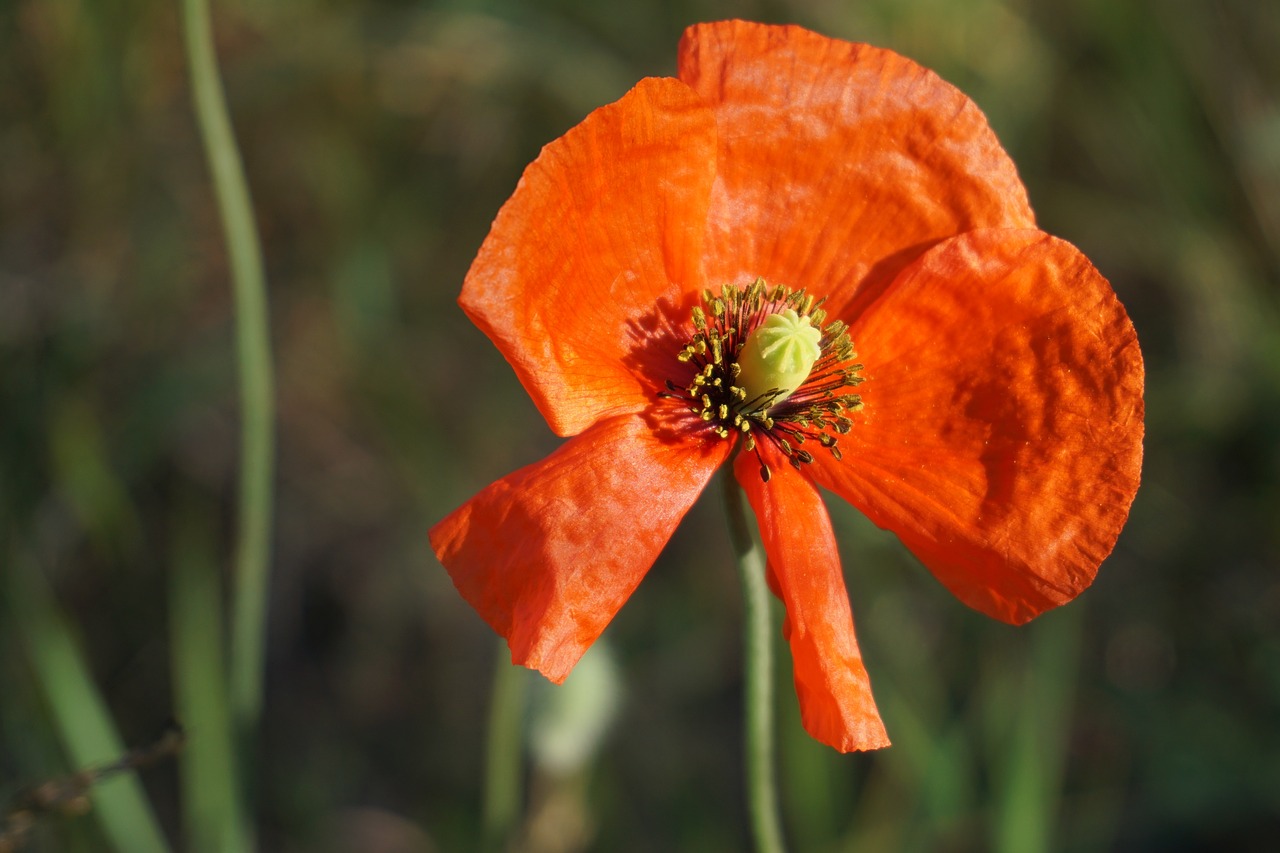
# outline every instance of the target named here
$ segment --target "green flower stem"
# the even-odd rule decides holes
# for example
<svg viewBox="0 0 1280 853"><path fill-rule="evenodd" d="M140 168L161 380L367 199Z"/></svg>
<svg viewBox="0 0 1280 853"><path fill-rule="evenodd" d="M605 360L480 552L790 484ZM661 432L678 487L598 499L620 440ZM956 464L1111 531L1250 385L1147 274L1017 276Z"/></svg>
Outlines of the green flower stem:
<svg viewBox="0 0 1280 853"><path fill-rule="evenodd" d="M115 761L127 752L116 730L105 702L95 685L88 666L41 571L24 555L19 554L7 568L9 575L9 610L5 621L16 626L32 668L52 714L53 723L73 765L87 769ZM123 853L167 853L170 849L135 773L131 771L93 786L89 792L97 817L112 848Z"/></svg>
<svg viewBox="0 0 1280 853"><path fill-rule="evenodd" d="M765 576L765 563L761 547L752 534L741 490L734 478L731 465L726 465L721 475L730 537L741 574L744 592L745 730L747 796L756 848L761 853L781 853L784 849L776 784L773 713L773 673L772 654L773 628L770 612L770 595Z"/></svg>
<svg viewBox="0 0 1280 853"><path fill-rule="evenodd" d="M181 9L195 111L204 143L225 236L233 280L237 328L237 345L242 411L240 490L231 640L230 693L233 718L243 738L250 737L259 717L262 703L274 454L273 373L270 348L267 299L261 250L242 164L232 131L214 49L209 9L206 0L182 0Z"/></svg>
<svg viewBox="0 0 1280 853"><path fill-rule="evenodd" d="M522 770L521 763L522 754L521 739L528 674L524 668L512 664L505 641L500 640L493 683L487 736L488 742L486 761L482 816L482 851L497 851L507 849L520 811Z"/></svg>

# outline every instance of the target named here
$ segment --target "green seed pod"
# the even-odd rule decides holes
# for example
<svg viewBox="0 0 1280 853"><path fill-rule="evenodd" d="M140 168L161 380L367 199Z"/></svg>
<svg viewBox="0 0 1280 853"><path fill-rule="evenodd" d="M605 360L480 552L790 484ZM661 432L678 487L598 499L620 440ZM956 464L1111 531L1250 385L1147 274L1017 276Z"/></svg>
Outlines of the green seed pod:
<svg viewBox="0 0 1280 853"><path fill-rule="evenodd" d="M746 400L754 400L774 390L781 392L768 401L772 406L786 398L804 383L821 354L821 331L813 326L808 316L800 316L794 309L788 308L768 316L747 338L738 356L738 364L741 370L736 384L746 389Z"/></svg>

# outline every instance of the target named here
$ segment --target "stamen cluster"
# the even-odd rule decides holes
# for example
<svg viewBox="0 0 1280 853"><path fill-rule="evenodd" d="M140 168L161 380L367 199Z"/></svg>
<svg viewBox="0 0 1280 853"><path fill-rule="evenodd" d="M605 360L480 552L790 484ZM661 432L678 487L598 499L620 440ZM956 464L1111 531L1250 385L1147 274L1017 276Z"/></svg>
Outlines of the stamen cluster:
<svg viewBox="0 0 1280 853"><path fill-rule="evenodd" d="M861 397L851 390L862 382L861 364L852 363L856 355L845 324L837 319L824 326L826 314L811 294L758 280L748 285L725 285L718 296L708 289L703 295L703 305L692 308L693 336L676 357L694 368L692 379L683 387L668 379L666 397L683 401L722 439L744 436L746 451L757 452L757 437L773 442L796 468L813 461L812 453L800 446L812 439L841 459L837 436L849 433L854 423L846 415L862 407ZM770 316L790 308L821 330L820 355L806 380L787 397L783 389L773 388L751 397L738 381L741 370L738 359L747 338ZM761 476L768 481L769 469L762 461Z"/></svg>

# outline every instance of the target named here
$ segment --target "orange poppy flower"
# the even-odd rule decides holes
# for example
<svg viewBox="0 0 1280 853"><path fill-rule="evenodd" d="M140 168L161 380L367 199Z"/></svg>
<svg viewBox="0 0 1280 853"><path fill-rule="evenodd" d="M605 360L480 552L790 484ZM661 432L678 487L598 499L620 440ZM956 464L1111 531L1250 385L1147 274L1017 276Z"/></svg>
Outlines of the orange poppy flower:
<svg viewBox="0 0 1280 853"><path fill-rule="evenodd" d="M542 150L501 210L464 283L459 304L504 354L554 432L571 439L548 457L489 486L431 529L432 546L462 595L509 644L513 659L559 683L627 600L718 467L730 459L760 526L772 589L782 600L804 726L814 737L843 751L888 745L857 644L835 541L818 487L844 498L899 538L961 601L1001 621L1021 623L1085 590L1117 539L1138 485L1143 427L1143 365L1134 329L1108 283L1075 247L1039 231L1014 167L975 104L931 72L887 50L829 39L802 29L732 21L691 27L680 42L678 79L649 78ZM816 360L794 390L747 377L745 346L772 314L814 333Z"/></svg>

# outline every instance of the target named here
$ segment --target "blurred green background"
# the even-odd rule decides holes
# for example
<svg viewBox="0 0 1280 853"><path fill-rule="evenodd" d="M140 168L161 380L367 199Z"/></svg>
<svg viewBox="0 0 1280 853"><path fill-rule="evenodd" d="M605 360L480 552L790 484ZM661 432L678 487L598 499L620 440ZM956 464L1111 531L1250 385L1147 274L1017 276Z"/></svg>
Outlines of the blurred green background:
<svg viewBox="0 0 1280 853"><path fill-rule="evenodd" d="M938 71L981 105L1021 170L1042 227L1079 245L1113 283L1138 329L1148 369L1145 479L1115 553L1080 600L1019 630L992 622L956 603L894 539L832 500L861 644L894 747L875 754L840 756L803 735L782 655L779 698L783 803L796 850L1274 850L1280 835L1280 51L1280 4L1272 0L820 0L606 4L589 0L405 3L374 0L234 0L213 5L219 56L265 246L278 381L279 451L266 710L249 795L264 851L453 851L475 847L495 639L455 592L427 545L427 527L491 480L542 456L557 444L499 355L454 305L463 275L492 218L540 147L647 75L674 74L676 42L687 23L732 16L806 25L828 35L888 46ZM189 100L177 6L161 0L10 0L0 5L0 576L46 577L126 743L148 742L175 711L169 580L181 560L230 565L239 433L230 291L224 244ZM644 584L611 627L587 675L595 710L530 678L534 733L522 850L742 850L747 845L740 742L740 596L715 491L693 510ZM0 798L77 766L58 738L30 640L11 617L0 623ZM45 819L28 849L97 851L107 844L94 817ZM172 763L142 777L160 820L181 850L184 802ZM15 583L0 583L0 613L28 606ZM610 723L596 742L574 714Z"/></svg>

